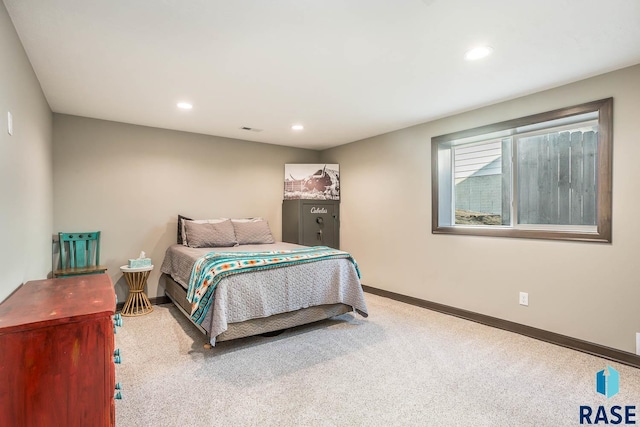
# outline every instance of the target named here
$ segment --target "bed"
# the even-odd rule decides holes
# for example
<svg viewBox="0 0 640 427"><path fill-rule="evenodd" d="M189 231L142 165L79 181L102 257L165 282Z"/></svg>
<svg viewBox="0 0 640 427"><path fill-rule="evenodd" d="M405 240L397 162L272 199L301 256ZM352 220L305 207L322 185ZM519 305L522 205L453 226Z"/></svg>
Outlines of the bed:
<svg viewBox="0 0 640 427"><path fill-rule="evenodd" d="M211 262L221 260L248 259L279 259L285 256L298 258L314 253L321 253L323 248L309 248L294 244L274 241L265 221L260 219L240 220L219 219L213 220L193 220L180 216L178 220L178 242L167 249L161 268L161 282L165 288L165 293L172 301L208 338L211 347L217 342L273 332L334 317L352 311L364 317L368 315L357 267L350 255L345 252L335 255L336 251L329 248L323 252L335 254L329 257L321 256L316 259L305 259L299 262L265 266L220 277L210 295L209 306L194 309L194 292L197 273L192 278L192 270L207 270ZM196 240L197 234L189 231L205 228L197 224L216 224L207 229L208 237ZM220 238L225 232L228 237ZM252 229L247 236L246 229Z"/></svg>

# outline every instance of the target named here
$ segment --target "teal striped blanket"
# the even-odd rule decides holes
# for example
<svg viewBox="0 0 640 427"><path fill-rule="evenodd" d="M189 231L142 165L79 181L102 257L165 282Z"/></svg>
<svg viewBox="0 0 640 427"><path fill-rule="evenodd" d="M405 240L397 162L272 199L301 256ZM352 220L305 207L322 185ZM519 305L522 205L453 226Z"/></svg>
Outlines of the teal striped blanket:
<svg viewBox="0 0 640 427"><path fill-rule="evenodd" d="M341 258L346 258L352 262L359 278L360 273L356 262L349 253L323 246L314 247L292 250L253 252L211 252L198 259L192 269L187 292L187 300L192 304L191 319L197 324L201 324L205 317L207 312L213 301L214 290L222 279L230 275L301 264L323 260Z"/></svg>

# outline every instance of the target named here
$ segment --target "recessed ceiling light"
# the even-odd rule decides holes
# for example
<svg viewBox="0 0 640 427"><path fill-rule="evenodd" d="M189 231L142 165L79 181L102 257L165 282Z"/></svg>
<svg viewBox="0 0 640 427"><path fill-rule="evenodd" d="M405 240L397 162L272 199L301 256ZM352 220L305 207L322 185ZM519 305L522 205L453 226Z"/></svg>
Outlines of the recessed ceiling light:
<svg viewBox="0 0 640 427"><path fill-rule="evenodd" d="M178 108L186 110L189 110L193 108L193 105L189 103L185 102L179 102L177 105Z"/></svg>
<svg viewBox="0 0 640 427"><path fill-rule="evenodd" d="M293 130L303 130L304 128L304 126L299 124L294 124L296 125L292 125L291 128Z"/></svg>
<svg viewBox="0 0 640 427"><path fill-rule="evenodd" d="M475 60L481 59L489 55L493 52L493 48L489 46L480 46L469 50L465 54L465 59L470 61Z"/></svg>

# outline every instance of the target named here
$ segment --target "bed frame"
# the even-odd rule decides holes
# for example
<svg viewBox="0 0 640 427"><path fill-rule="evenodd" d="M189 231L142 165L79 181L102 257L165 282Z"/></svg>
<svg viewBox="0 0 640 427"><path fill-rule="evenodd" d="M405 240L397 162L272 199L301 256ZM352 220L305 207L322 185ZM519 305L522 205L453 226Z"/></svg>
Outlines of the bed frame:
<svg viewBox="0 0 640 427"><path fill-rule="evenodd" d="M282 313L263 318L252 319L241 322L228 324L228 329L216 337L216 342L224 341L256 335L264 334L326 319L352 311L353 307L339 303L334 304L314 306L290 312ZM186 290L170 276L163 273L159 281L165 284L165 293L190 321L191 304L186 299ZM203 327L191 321L203 334L209 336ZM212 348L211 344L207 343L204 348Z"/></svg>

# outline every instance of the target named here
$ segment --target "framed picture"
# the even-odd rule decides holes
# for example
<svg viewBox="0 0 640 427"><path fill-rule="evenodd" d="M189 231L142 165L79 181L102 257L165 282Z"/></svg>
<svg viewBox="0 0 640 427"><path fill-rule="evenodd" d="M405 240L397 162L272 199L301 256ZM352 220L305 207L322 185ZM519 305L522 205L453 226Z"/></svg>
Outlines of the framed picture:
<svg viewBox="0 0 640 427"><path fill-rule="evenodd" d="M284 191L284 200L300 199L319 200L340 200L339 169L339 164L285 164Z"/></svg>

